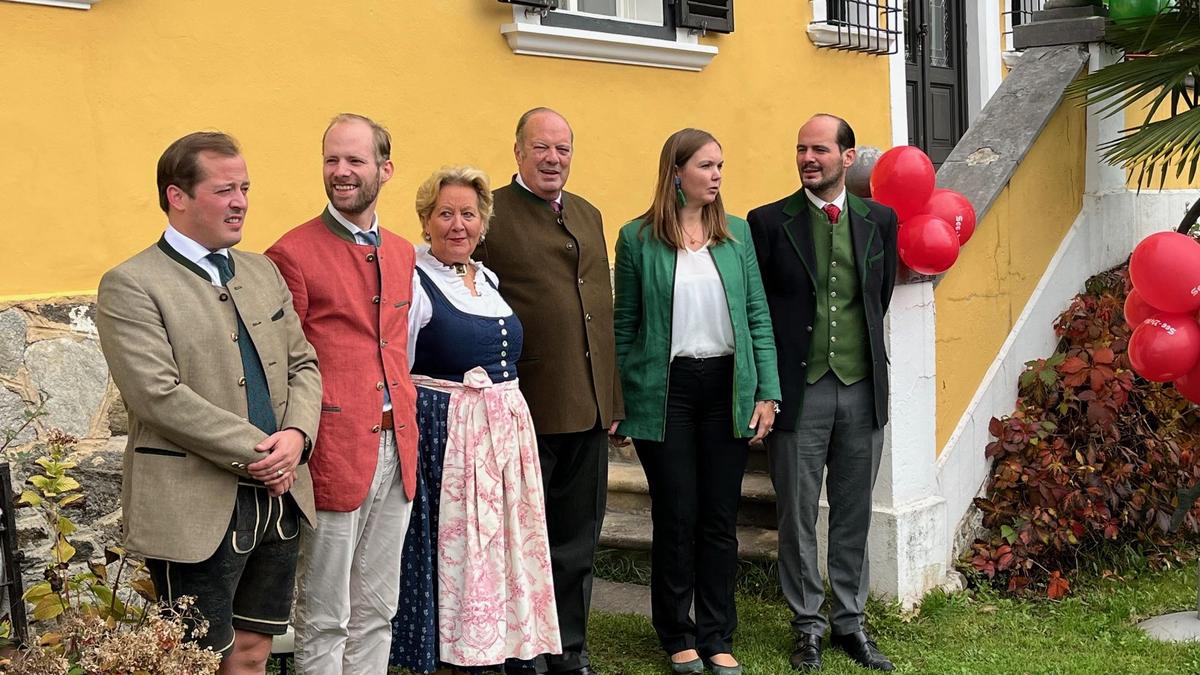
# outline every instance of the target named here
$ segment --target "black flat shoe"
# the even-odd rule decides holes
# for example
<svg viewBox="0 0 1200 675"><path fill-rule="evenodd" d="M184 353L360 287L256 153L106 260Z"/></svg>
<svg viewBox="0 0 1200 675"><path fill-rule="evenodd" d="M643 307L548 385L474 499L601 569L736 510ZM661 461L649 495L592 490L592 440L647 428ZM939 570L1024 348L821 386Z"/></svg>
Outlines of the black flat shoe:
<svg viewBox="0 0 1200 675"><path fill-rule="evenodd" d="M822 639L820 635L803 633L796 636L794 649L789 660L791 667L796 670L808 672L821 670L822 664L821 654L822 644Z"/></svg>
<svg viewBox="0 0 1200 675"><path fill-rule="evenodd" d="M853 633L831 636L831 645L843 650L848 656L862 667L874 670L885 671L894 671L894 665L883 653L879 651L874 641L863 630Z"/></svg>

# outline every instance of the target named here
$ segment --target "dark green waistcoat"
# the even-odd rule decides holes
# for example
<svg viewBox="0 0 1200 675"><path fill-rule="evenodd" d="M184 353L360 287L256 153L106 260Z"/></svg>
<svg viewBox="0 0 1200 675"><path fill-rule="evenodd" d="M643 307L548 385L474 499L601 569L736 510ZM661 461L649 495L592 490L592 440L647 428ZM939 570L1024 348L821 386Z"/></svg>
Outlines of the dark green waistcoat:
<svg viewBox="0 0 1200 675"><path fill-rule="evenodd" d="M868 377L871 372L871 356L859 278L855 272L855 262L847 209L843 209L836 224L830 224L826 214L809 201L816 266L817 298L812 341L807 362L807 383L815 383L831 369L843 384L849 385Z"/></svg>

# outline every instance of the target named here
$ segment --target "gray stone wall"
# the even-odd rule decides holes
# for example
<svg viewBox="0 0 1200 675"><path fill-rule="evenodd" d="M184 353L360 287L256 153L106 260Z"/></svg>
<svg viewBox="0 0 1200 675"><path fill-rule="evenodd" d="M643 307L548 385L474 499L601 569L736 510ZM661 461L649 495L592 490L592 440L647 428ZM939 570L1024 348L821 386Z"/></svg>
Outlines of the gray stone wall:
<svg viewBox="0 0 1200 675"><path fill-rule="evenodd" d="M0 304L0 430L20 428L28 411L36 407L40 398L45 398L44 414L22 432L5 452L13 470L13 491L19 494L29 471L23 464L37 456L39 445L55 427L80 439L73 459L80 465L72 472L83 486L86 498L69 514L80 528L71 538L78 551L77 563L101 556L104 548L119 541L120 525L119 501L121 462L128 422L118 392L109 377L95 331L95 297L76 297ZM24 556L22 567L26 587L40 579L48 559L48 541L40 516L28 508L16 511L18 543Z"/></svg>

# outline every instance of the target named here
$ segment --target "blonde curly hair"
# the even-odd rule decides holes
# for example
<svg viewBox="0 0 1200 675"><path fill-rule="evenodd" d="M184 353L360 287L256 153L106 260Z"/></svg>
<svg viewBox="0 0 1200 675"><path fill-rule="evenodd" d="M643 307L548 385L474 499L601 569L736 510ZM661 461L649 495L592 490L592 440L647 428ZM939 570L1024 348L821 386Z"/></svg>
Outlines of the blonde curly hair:
<svg viewBox="0 0 1200 675"><path fill-rule="evenodd" d="M420 185L416 194L415 209L422 227L426 222L434 208L442 188L448 185L457 185L471 188L477 193L479 216L482 223L481 234L486 234L493 212L493 199L488 176L481 170L471 166L460 165L456 166L445 166L436 171Z"/></svg>

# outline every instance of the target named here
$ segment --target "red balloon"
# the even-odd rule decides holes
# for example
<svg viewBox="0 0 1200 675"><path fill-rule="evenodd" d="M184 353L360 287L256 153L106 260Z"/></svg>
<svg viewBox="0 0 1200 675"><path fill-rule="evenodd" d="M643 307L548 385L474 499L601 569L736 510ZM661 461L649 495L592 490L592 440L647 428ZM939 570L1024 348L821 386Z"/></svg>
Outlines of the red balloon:
<svg viewBox="0 0 1200 675"><path fill-rule="evenodd" d="M945 221L930 215L918 215L903 223L897 235L897 243L900 259L912 270L922 274L931 275L939 274L949 269L957 259L960 247L957 234L952 226Z"/></svg>
<svg viewBox="0 0 1200 675"><path fill-rule="evenodd" d="M1181 313L1194 313L1200 306L1200 244L1189 236L1175 232L1159 232L1146 237L1134 248L1130 263L1130 273L1134 286L1147 303L1166 312Z"/></svg>
<svg viewBox="0 0 1200 675"><path fill-rule="evenodd" d="M1199 364L1185 375L1175 380L1174 385L1177 391L1191 402L1200 404L1200 364Z"/></svg>
<svg viewBox="0 0 1200 675"><path fill-rule="evenodd" d="M1192 315L1160 312L1147 319L1134 330L1128 346L1128 354L1134 370L1145 379L1160 382L1175 380L1189 373L1200 360L1200 327Z"/></svg>
<svg viewBox="0 0 1200 675"><path fill-rule="evenodd" d="M1124 314L1127 324L1131 327L1135 328L1141 324L1144 320L1161 311L1147 303L1136 288L1130 290L1124 304Z"/></svg>
<svg viewBox="0 0 1200 675"><path fill-rule="evenodd" d="M920 213L931 215L941 219L952 225L957 232L960 245L965 245L974 232L976 224L976 211L968 199L960 193L947 189L935 189Z"/></svg>
<svg viewBox="0 0 1200 675"><path fill-rule="evenodd" d="M884 153L877 161L871 175L870 182L872 198L894 209L899 221L903 222L920 213L933 192L935 185L935 174L933 166L927 155L918 148L911 146L897 146Z"/></svg>

